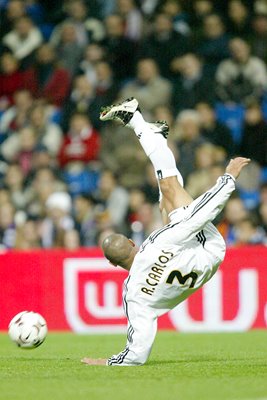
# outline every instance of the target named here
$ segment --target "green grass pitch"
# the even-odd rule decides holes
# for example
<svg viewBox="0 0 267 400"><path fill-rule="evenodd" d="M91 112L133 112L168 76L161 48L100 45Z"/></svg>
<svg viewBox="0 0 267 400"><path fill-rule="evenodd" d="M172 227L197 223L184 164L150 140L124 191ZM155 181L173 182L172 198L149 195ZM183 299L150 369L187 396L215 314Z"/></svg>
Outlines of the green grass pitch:
<svg viewBox="0 0 267 400"><path fill-rule="evenodd" d="M0 334L0 400L81 400L144 400L235 400L241 399L252 400L267 400L267 331L253 331L248 333L222 334L184 334L172 332L162 332L158 333L149 362L144 366L131 368L96 366L91 367L80 364L82 356L107 357L123 349L125 337L121 335L92 336L50 333L41 347L33 350L22 350L14 346L5 334Z"/></svg>

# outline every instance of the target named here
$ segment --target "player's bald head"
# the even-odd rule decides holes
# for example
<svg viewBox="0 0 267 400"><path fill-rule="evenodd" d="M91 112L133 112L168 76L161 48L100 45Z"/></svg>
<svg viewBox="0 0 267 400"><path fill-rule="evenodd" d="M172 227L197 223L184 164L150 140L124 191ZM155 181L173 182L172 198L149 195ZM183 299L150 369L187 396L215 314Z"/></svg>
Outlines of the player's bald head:
<svg viewBox="0 0 267 400"><path fill-rule="evenodd" d="M128 269L131 265L128 265L132 255L134 249L133 248L134 244L125 236L121 234L111 234L104 240L102 244L102 248L106 258L114 265L119 265L124 268Z"/></svg>

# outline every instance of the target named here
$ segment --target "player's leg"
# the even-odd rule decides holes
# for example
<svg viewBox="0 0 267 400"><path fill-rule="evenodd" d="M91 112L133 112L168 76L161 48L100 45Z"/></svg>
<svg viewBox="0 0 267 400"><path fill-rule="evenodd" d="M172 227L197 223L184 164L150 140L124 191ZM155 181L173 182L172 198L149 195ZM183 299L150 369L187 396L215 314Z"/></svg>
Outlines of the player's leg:
<svg viewBox="0 0 267 400"><path fill-rule="evenodd" d="M162 192L161 208L165 210L168 215L174 210L178 208L186 206L192 203L193 199L180 184L176 176L171 176L165 178L159 179L159 183L161 194Z"/></svg>
<svg viewBox="0 0 267 400"><path fill-rule="evenodd" d="M135 132L145 152L150 159L154 167L159 184L161 194L162 192L161 206L168 214L175 209L190 204L193 200L183 188L183 180L181 175L177 168L174 156L167 143L167 136L162 133L162 131L166 126L160 126L160 124L148 124L144 119L140 111L138 109L131 119L128 124Z"/></svg>
<svg viewBox="0 0 267 400"><path fill-rule="evenodd" d="M134 99L129 99L119 105L109 107L101 113L100 117L103 121L108 119L117 120L133 129L141 144L145 152L150 159L154 167L162 195L162 206L168 214L175 209L190 204L193 200L189 194L184 190L182 177L176 166L175 158L167 143L167 134L168 128L167 124L162 123L150 124L146 122L138 108L138 102Z"/></svg>

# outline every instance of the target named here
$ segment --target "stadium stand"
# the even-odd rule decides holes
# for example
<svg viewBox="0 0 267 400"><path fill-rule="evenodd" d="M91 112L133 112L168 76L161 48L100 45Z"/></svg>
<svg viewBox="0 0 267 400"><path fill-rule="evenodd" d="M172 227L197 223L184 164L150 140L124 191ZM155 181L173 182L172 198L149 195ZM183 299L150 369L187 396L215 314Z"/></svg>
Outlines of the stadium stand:
<svg viewBox="0 0 267 400"><path fill-rule="evenodd" d="M214 183L228 159L236 155L252 157L252 165L240 180L237 193L217 223L229 246L240 246L240 226L256 234L247 235L247 244L267 243L266 215L267 155L267 1L226 0L157 0L151 1L129 0L61 0L56 2L44 1L1 0L0 5L0 236L0 248L7 249L71 247L72 240L77 246L96 246L106 233L119 230L141 243L148 231L159 224L156 182L135 138L128 130L113 123L103 124L98 117L101 108L125 97L135 96L139 101L146 118L150 120L166 118L170 125L170 143L189 189L195 196Z"/></svg>

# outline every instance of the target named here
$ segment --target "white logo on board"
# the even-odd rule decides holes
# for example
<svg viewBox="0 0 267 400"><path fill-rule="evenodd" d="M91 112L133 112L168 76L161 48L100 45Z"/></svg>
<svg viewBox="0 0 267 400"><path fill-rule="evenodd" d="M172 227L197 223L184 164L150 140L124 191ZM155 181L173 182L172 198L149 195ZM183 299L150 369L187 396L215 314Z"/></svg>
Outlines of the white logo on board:
<svg viewBox="0 0 267 400"><path fill-rule="evenodd" d="M110 266L104 258L88 258L88 259L74 258L64 260L64 308L67 321L73 331L80 333L117 333L126 332L126 322L122 304L117 304L116 298L121 300L122 286L115 280L106 280L103 284L103 301L99 302L99 288L97 282L93 279L89 279L81 285L80 276L83 273L103 271L103 273L111 271L116 275L116 271L122 272ZM84 302L83 307L96 322L93 324L88 323L81 314L79 304L82 298ZM106 319L122 319L121 324L109 323L108 325L102 322Z"/></svg>

